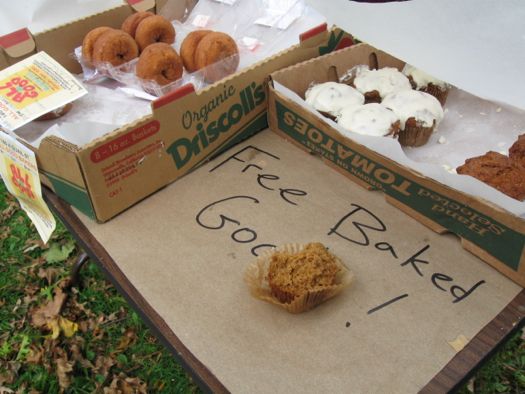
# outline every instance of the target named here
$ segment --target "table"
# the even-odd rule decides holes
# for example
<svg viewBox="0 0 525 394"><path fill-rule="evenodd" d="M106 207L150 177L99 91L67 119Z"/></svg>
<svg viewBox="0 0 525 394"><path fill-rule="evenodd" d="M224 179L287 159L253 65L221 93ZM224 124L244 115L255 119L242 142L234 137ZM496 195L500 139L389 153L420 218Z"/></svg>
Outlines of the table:
<svg viewBox="0 0 525 394"><path fill-rule="evenodd" d="M151 305L141 292L129 278L130 273L123 268L123 261L113 258L102 244L87 227L97 227L79 214L49 190L44 188L44 196L50 207L64 223L94 262L100 266L107 276L149 326L159 339L174 355L205 391L220 392L228 392L228 387L194 353L185 343L178 332L173 330L159 311ZM455 354L450 361L421 388L422 393L453 391L466 382L479 366L486 360L517 330L525 323L525 290L522 289L500 312L473 337L463 349ZM178 182L143 203L139 209L151 210L152 201L166 198L172 190L176 190ZM254 144L258 146L264 138L274 141L277 137L268 131L256 135ZM290 160L309 156L295 148L290 147ZM139 208L133 207L125 213L128 218L138 212ZM338 176L326 169L328 176ZM106 236L106 247L111 243ZM215 163L224 163L219 157ZM316 163L312 162L312 166L322 168ZM142 247L139 240L136 247ZM197 175L190 174L188 178ZM192 335L185 332L184 335Z"/></svg>

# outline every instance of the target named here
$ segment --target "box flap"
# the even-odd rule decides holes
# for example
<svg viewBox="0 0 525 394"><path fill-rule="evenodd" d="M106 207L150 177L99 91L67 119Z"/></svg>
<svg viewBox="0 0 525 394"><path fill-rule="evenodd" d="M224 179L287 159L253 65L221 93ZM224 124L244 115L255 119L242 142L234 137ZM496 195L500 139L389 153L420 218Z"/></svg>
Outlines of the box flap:
<svg viewBox="0 0 525 394"><path fill-rule="evenodd" d="M0 46L7 56L18 60L22 57L31 54L35 49L35 42L31 34L27 28L24 28L2 36L0 36Z"/></svg>
<svg viewBox="0 0 525 394"><path fill-rule="evenodd" d="M137 12L141 11L145 11L153 9L155 6L155 0L126 0L129 5Z"/></svg>

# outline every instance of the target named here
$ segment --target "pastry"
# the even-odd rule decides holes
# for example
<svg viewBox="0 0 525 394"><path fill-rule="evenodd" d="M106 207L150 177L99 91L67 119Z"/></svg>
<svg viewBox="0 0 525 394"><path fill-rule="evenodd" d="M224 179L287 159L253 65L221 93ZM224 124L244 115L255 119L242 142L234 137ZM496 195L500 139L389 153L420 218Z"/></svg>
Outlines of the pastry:
<svg viewBox="0 0 525 394"><path fill-rule="evenodd" d="M407 90L387 95L382 101L382 105L390 109L399 117L401 130L399 134L399 142L404 146L419 146L423 145L427 142L435 128L443 118L444 114L442 107L437 99L429 94L422 92L411 90Z"/></svg>
<svg viewBox="0 0 525 394"><path fill-rule="evenodd" d="M348 85L334 82L325 82L313 86L305 92L305 96L306 102L322 113L328 114L334 117L338 116L343 108L355 107L364 104L364 95Z"/></svg>
<svg viewBox="0 0 525 394"><path fill-rule="evenodd" d="M83 62L88 66L93 66L93 52L95 43L99 37L108 31L112 30L112 28L103 26L102 27L98 27L88 32L84 38L82 44L82 54Z"/></svg>
<svg viewBox="0 0 525 394"><path fill-rule="evenodd" d="M67 104L47 113L42 115L39 117L34 120L41 121L53 120L63 116L66 114L72 109L73 105L72 103Z"/></svg>
<svg viewBox="0 0 525 394"><path fill-rule="evenodd" d="M402 71L408 78L413 88L417 90L425 92L432 95L437 98L441 105L444 106L450 89L450 85L410 65L406 64Z"/></svg>
<svg viewBox="0 0 525 394"><path fill-rule="evenodd" d="M160 85L166 85L182 77L183 71L183 65L180 57L171 45L164 43L156 43L150 45L144 49L140 56L136 66L136 75L143 80L149 80L157 82Z"/></svg>
<svg viewBox="0 0 525 394"><path fill-rule="evenodd" d="M513 165L513 161L508 157L496 152L490 151L483 155L465 160L464 164L460 166L456 169L458 174L469 175L495 188L513 198L522 201L525 199L525 171L517 166Z"/></svg>
<svg viewBox="0 0 525 394"><path fill-rule="evenodd" d="M118 66L130 61L138 56L138 48L134 39L128 34L120 30L112 29L102 34L95 42L93 52L93 62L97 67L97 64L109 63L113 66Z"/></svg>
<svg viewBox="0 0 525 394"><path fill-rule="evenodd" d="M308 243L301 251L294 253L286 251L275 252L271 258L268 274L268 283L273 294L281 303L289 303L298 297L306 293L323 289L336 285L336 278L341 269L334 256L320 243Z"/></svg>
<svg viewBox="0 0 525 394"><path fill-rule="evenodd" d="M509 157L513 164L524 171L525 171L525 134L519 136L517 141L510 147L509 152Z"/></svg>
<svg viewBox="0 0 525 394"><path fill-rule="evenodd" d="M408 78L395 68L391 67L386 67L376 70L370 70L365 67L357 67L353 84L357 90L364 94L366 103L375 102L380 103L384 97L390 94L402 91L406 91L412 89Z"/></svg>
<svg viewBox="0 0 525 394"><path fill-rule="evenodd" d="M211 32L203 36L195 49L194 58L195 66L198 71L204 68L204 77L207 82L212 83L219 80L236 71L239 64L238 48L234 40L227 34L220 32Z"/></svg>
<svg viewBox="0 0 525 394"><path fill-rule="evenodd" d="M337 123L344 129L359 134L374 136L388 136L397 137L400 127L400 123L399 119L394 112L380 104L373 103L344 108L337 119ZM350 137L352 135L343 134Z"/></svg>
<svg viewBox="0 0 525 394"><path fill-rule="evenodd" d="M342 263L339 259L328 251L326 247L319 243L310 243L308 244L287 244L276 249L268 250L259 256L256 262L248 267L245 273L245 280L249 287L252 295L257 298L283 308L292 313L299 313L309 310L335 296L351 283L353 279L353 274Z"/></svg>
<svg viewBox="0 0 525 394"><path fill-rule="evenodd" d="M213 31L209 30L195 30L187 35L181 44L180 53L184 66L188 72L193 72L198 71L194 61L196 47L204 36Z"/></svg>
<svg viewBox="0 0 525 394"><path fill-rule="evenodd" d="M149 45L157 42L161 42L169 44L173 44L175 40L175 29L169 20L159 15L154 15L141 20L136 29L135 39L141 52Z"/></svg>
<svg viewBox="0 0 525 394"><path fill-rule="evenodd" d="M141 21L148 17L156 15L151 12L147 11L140 11L142 12L137 12L131 15L125 19L121 27L121 31L122 30L130 35L135 38L136 31L138 26Z"/></svg>

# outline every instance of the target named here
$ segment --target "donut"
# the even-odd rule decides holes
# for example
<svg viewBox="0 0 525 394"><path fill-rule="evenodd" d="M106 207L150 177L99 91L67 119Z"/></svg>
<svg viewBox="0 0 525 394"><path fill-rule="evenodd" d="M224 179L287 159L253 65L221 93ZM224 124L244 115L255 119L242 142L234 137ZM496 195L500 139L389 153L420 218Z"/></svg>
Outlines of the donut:
<svg viewBox="0 0 525 394"><path fill-rule="evenodd" d="M155 15L151 12L147 11L142 11L133 14L126 18L121 26L121 30L122 30L129 34L135 39L136 30L140 22L146 18Z"/></svg>
<svg viewBox="0 0 525 394"><path fill-rule="evenodd" d="M212 83L236 71L239 64L238 48L234 40L227 34L220 32L211 32L203 37L198 44L195 53L194 61L198 70L214 64L214 67L208 67L203 74L207 82ZM215 64L220 61L222 63Z"/></svg>
<svg viewBox="0 0 525 394"><path fill-rule="evenodd" d="M212 32L211 30L197 30L188 34L183 41L181 45L180 51L180 55L182 59L184 66L188 72L193 72L198 71L194 60L196 47L204 36Z"/></svg>
<svg viewBox="0 0 525 394"><path fill-rule="evenodd" d="M88 66L92 66L93 54L94 45L98 38L105 33L113 28L103 26L102 27L98 27L88 32L84 38L82 44L82 54L83 60Z"/></svg>
<svg viewBox="0 0 525 394"><path fill-rule="evenodd" d="M72 103L69 103L65 105L47 113L42 115L34 120L41 121L53 120L61 117L68 113L71 109L73 105Z"/></svg>
<svg viewBox="0 0 525 394"><path fill-rule="evenodd" d="M99 63L109 63L113 66L118 66L127 62L137 57L139 52L138 51L137 43L135 41L129 34L119 30L113 29L102 34L95 42L93 52L93 62L95 65Z"/></svg>
<svg viewBox="0 0 525 394"><path fill-rule="evenodd" d="M182 77L183 71L183 64L180 57L173 47L166 43L154 43L145 48L140 56L136 66L136 75L143 80L149 80L157 82L160 85L166 85Z"/></svg>
<svg viewBox="0 0 525 394"><path fill-rule="evenodd" d="M171 44L175 41L175 29L169 20L159 15L155 15L143 19L138 25L135 35L135 39L141 52L149 45L157 42L161 42Z"/></svg>

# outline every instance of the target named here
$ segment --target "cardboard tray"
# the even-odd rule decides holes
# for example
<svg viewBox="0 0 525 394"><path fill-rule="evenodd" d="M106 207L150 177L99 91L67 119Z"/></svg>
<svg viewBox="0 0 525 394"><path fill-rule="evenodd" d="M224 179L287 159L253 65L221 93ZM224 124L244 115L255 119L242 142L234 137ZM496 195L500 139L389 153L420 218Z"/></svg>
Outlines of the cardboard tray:
<svg viewBox="0 0 525 394"><path fill-rule="evenodd" d="M265 79L271 72L351 44L350 36L338 29L328 30L325 24L301 35L299 44L257 63L196 93L191 83L152 102L152 115L138 119L84 146L77 146L57 137L45 138L36 152L42 182L69 203L99 222L104 222L183 175L219 152L267 126ZM6 67L37 51L45 51L73 73L80 73L80 67L70 56L74 48L80 45L86 33L95 27L105 25L118 28L126 17L134 11L153 9L155 1L129 1L130 5L120 6L35 35L24 29L0 38L0 67ZM185 122L185 116L197 114L210 103L213 107L206 121ZM175 14L182 18L188 2L181 0L171 0Z"/></svg>
<svg viewBox="0 0 525 394"><path fill-rule="evenodd" d="M269 125L273 131L305 150L319 155L330 166L365 188L383 191L386 200L438 233L452 232L460 238L462 246L519 284L525 287L525 220L487 201L443 184L397 162L341 134L309 109L276 90L275 83L280 84L302 97L312 81L332 80L334 72L342 73L357 64L377 63L379 67L390 66L402 69L404 62L365 44L359 44L335 53L324 56L272 73L269 90Z"/></svg>

